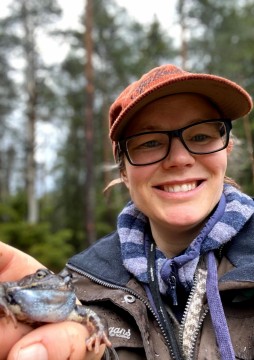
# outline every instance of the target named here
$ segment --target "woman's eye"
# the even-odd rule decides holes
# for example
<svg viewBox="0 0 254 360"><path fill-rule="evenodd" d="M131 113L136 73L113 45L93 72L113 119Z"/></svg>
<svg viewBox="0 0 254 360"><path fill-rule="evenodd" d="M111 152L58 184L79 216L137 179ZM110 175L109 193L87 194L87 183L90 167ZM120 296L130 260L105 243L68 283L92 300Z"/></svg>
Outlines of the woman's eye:
<svg viewBox="0 0 254 360"><path fill-rule="evenodd" d="M198 142L209 140L208 139L211 137L205 134L198 134L194 136L190 139L193 141Z"/></svg>
<svg viewBox="0 0 254 360"><path fill-rule="evenodd" d="M151 134L148 135L146 134L132 138L127 142L127 146L129 151L145 151L163 148L168 145L168 137L163 134L158 136Z"/></svg>
<svg viewBox="0 0 254 360"><path fill-rule="evenodd" d="M141 147L148 148L152 148L160 145L160 143L156 140L151 140L146 142L142 144L141 143Z"/></svg>

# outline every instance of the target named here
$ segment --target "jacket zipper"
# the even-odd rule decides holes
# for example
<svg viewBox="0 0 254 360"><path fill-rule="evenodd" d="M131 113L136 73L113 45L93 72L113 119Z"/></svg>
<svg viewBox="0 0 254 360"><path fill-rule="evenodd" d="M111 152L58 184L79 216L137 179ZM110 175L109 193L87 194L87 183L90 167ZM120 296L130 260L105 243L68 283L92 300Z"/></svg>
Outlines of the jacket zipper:
<svg viewBox="0 0 254 360"><path fill-rule="evenodd" d="M76 272L81 275L86 277L96 283L103 286L113 289L119 289L124 291L134 296L145 304L148 309L150 310L157 322L164 338L168 347L170 351L170 354L173 360L176 358L171 346L171 344L169 340L162 324L157 314L156 314L151 306L148 301L147 301L137 293L131 289L121 286L112 284L101 280L88 273L77 268L76 267L66 263L66 267Z"/></svg>
<svg viewBox="0 0 254 360"><path fill-rule="evenodd" d="M203 313L198 323L197 329L196 330L193 336L193 340L190 352L190 360L193 359L194 359L194 354L196 342L202 326L204 320L206 316L210 309L206 308Z"/></svg>
<svg viewBox="0 0 254 360"><path fill-rule="evenodd" d="M183 315L183 317L180 326L179 333L180 345L183 351L183 336L184 326L189 309L196 289L198 280L196 274L194 277L193 285L188 298ZM194 354L197 338L201 329L204 320L206 316L209 311L208 306L204 311L200 319L199 319L197 327L193 335L193 339L190 352L190 356L187 360L192 360L194 356Z"/></svg>

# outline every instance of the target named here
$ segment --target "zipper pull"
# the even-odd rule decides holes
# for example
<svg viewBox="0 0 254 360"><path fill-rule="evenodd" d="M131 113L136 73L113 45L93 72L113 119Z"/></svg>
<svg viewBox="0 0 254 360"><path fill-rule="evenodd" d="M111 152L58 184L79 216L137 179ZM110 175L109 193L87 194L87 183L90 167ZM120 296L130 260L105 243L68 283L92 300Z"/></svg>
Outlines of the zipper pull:
<svg viewBox="0 0 254 360"><path fill-rule="evenodd" d="M172 299L174 307L175 306L179 305L178 304L176 289L176 277L173 275L171 275L168 280L169 284L170 295Z"/></svg>
<svg viewBox="0 0 254 360"><path fill-rule="evenodd" d="M169 259L163 265L160 274L163 281L164 281L167 286L167 288L166 292L169 297L171 297L173 305L176 306L178 305L177 295L176 288L178 279L177 274L177 267L174 261L175 260Z"/></svg>

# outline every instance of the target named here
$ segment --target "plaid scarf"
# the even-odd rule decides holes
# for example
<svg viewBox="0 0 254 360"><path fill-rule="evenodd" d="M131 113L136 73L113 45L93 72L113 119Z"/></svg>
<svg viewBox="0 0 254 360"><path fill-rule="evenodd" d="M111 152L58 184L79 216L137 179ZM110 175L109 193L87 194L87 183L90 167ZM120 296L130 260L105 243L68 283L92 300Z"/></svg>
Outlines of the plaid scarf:
<svg viewBox="0 0 254 360"><path fill-rule="evenodd" d="M193 283L194 274L196 270L199 259L201 255L207 255L207 266L208 270L207 285L207 292L208 302L214 325L216 337L219 344L222 359L234 359L233 350L228 332L225 318L218 291L217 276L217 269L213 251L230 241L241 229L250 218L254 212L254 202L252 198L244 194L231 185L225 184L221 198L215 210L208 220L198 236L194 239L185 252L171 259L167 259L163 253L158 249L156 249L155 260L155 266L161 294L171 295L168 280L173 271L184 288L189 291ZM146 244L151 241L150 234L149 222L146 216L137 209L133 202L129 202L119 215L118 220L118 230L121 246L122 257L125 268L137 278L141 283L148 284L148 267L146 251ZM224 323L221 327L221 321L220 316L224 317ZM214 300L214 295L217 290L217 295ZM216 309L220 309L216 314Z"/></svg>

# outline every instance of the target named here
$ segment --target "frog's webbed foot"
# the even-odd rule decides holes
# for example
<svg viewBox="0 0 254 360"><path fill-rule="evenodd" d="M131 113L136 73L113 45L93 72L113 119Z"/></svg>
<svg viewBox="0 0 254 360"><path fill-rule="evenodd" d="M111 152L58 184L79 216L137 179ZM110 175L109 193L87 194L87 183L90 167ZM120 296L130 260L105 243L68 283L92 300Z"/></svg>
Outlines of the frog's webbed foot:
<svg viewBox="0 0 254 360"><path fill-rule="evenodd" d="M75 309L69 316L69 320L77 321L85 325L89 332L90 337L86 340L87 348L90 352L94 349L95 353L98 353L100 345L103 344L110 347L111 343L108 338L104 330L104 327L100 319L97 314L93 311L83 306L78 305Z"/></svg>
<svg viewBox="0 0 254 360"><path fill-rule="evenodd" d="M110 347L111 345L111 343L108 338L104 331L100 331L93 333L86 341L87 349L90 351L94 350L96 354L99 352L99 348L101 344L105 344L105 345Z"/></svg>

